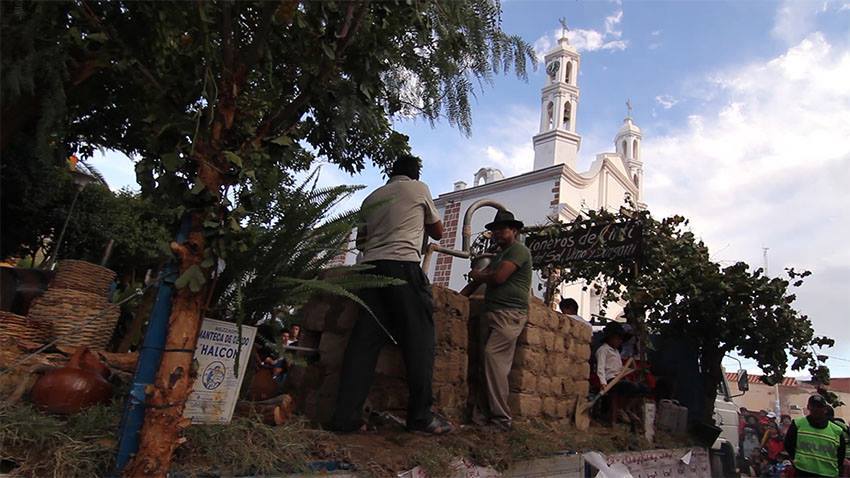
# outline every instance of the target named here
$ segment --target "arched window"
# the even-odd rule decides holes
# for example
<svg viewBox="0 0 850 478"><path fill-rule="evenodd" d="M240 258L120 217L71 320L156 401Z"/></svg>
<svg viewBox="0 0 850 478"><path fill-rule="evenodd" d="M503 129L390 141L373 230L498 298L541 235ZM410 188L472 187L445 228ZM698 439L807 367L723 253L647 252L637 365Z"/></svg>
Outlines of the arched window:
<svg viewBox="0 0 850 478"><path fill-rule="evenodd" d="M563 128L569 130L570 130L571 120L571 102L567 101L564 107L564 111Z"/></svg>
<svg viewBox="0 0 850 478"><path fill-rule="evenodd" d="M547 129L550 130L554 128L554 104L550 101L547 106Z"/></svg>
<svg viewBox="0 0 850 478"><path fill-rule="evenodd" d="M639 186L639 178L637 174L635 174L633 178L633 183L634 181L635 186Z"/></svg>
<svg viewBox="0 0 850 478"><path fill-rule="evenodd" d="M623 157L627 158L628 157L627 152L627 144L626 140L623 140L622 145L622 153Z"/></svg>
<svg viewBox="0 0 850 478"><path fill-rule="evenodd" d="M636 138L634 141L633 139L633 157L635 160L639 160L638 155L638 142Z"/></svg>
<svg viewBox="0 0 850 478"><path fill-rule="evenodd" d="M565 82L569 84L571 81L572 66L572 62L567 62L565 70Z"/></svg>

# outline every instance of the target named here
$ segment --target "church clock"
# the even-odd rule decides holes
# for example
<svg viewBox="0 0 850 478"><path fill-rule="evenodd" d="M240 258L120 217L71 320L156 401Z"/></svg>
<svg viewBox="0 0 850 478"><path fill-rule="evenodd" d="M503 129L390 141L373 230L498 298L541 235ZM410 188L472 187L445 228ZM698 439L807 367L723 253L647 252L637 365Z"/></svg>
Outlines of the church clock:
<svg viewBox="0 0 850 478"><path fill-rule="evenodd" d="M554 78L559 70L560 65L559 61L555 60L548 64L547 69L547 73L548 73L550 77Z"/></svg>

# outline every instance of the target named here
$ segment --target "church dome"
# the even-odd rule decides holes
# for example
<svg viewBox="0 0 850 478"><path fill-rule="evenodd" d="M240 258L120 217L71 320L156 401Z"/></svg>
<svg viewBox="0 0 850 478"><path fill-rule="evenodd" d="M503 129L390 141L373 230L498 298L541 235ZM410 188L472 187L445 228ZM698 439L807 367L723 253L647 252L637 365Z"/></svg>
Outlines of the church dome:
<svg viewBox="0 0 850 478"><path fill-rule="evenodd" d="M641 135L641 130L633 121L631 117L624 118L623 124L617 133L617 137L630 134L635 135Z"/></svg>

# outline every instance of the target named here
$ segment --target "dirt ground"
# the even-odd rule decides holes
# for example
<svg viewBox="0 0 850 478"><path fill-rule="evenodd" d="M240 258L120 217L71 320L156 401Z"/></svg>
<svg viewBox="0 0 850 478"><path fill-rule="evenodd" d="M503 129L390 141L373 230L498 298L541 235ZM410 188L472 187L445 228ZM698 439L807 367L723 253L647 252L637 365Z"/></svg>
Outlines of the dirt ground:
<svg viewBox="0 0 850 478"><path fill-rule="evenodd" d="M398 427L386 427L382 430L349 434L323 434L314 444L313 455L319 460L341 460L354 464L359 472L373 476L395 476L399 472L421 465L432 476L447 476L452 459L465 456L478 464L490 466L501 471L518 461L549 456L558 453L590 451L614 452L686 446L683 440L665 436L656 437L656 444L650 443L622 424L613 428L596 424L587 432L578 432L571 423L552 421L528 421L516 423L511 432L498 432L473 426L461 426L451 434L435 437L409 433Z"/></svg>

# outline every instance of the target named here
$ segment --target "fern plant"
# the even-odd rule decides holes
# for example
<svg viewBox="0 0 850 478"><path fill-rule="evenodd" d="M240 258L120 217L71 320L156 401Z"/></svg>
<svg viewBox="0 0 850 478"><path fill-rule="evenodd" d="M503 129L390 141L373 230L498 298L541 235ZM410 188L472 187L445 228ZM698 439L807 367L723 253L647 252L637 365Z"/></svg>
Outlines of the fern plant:
<svg viewBox="0 0 850 478"><path fill-rule="evenodd" d="M401 281L367 273L368 266L331 266L338 253L347 252L351 235L360 218L361 210L350 210L334 214L341 203L363 187L359 186L343 185L321 188L317 186L318 170L316 170L295 187L280 186L262 215L251 217L245 230L249 237L243 241L242 251L229 254L227 266L218 280L218 312L223 318L233 320L238 314L244 323L250 325L273 318L288 319L316 293L332 294L348 298L366 308L355 292L363 288L393 285Z"/></svg>

